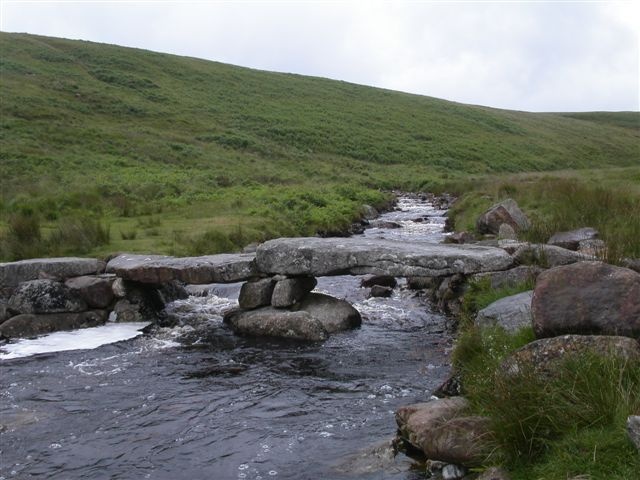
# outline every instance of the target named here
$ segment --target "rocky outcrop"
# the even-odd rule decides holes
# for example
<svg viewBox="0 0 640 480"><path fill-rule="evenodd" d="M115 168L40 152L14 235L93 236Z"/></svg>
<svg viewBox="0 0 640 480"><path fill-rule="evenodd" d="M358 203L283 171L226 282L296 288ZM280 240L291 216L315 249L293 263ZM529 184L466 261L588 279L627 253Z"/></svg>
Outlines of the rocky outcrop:
<svg viewBox="0 0 640 480"><path fill-rule="evenodd" d="M533 291L528 291L500 299L481 310L477 314L475 322L480 327L499 326L507 331L512 332L516 331L524 327L530 327L532 323L531 304Z"/></svg>
<svg viewBox="0 0 640 480"><path fill-rule="evenodd" d="M87 304L75 293L63 284L59 282L51 280L32 280L20 284L15 290L8 303L9 310L16 314L40 314L74 312L79 312L87 310Z"/></svg>
<svg viewBox="0 0 640 480"><path fill-rule="evenodd" d="M303 277L285 278L279 279L274 287L271 299L271 305L275 307L282 308L291 306L300 301L317 285L317 280L313 277L301 276Z"/></svg>
<svg viewBox="0 0 640 480"><path fill-rule="evenodd" d="M196 257L173 257L153 255L144 255L122 254L109 261L107 265L107 273L113 273L126 280L159 285L173 280L177 280L187 284L232 283L247 280L258 275L255 267L253 254L224 254Z"/></svg>
<svg viewBox="0 0 640 480"><path fill-rule="evenodd" d="M557 232L548 239L548 244L571 250L578 250L581 241L597 239L599 234L598 231L590 227L587 227L564 232Z"/></svg>
<svg viewBox="0 0 640 480"><path fill-rule="evenodd" d="M532 301L533 325L537 338L548 337L569 333L584 334L621 335L640 338L640 274L629 269L614 266L599 262L582 262L571 265L555 268L544 272L538 277Z"/></svg>
<svg viewBox="0 0 640 480"><path fill-rule="evenodd" d="M512 352L503 362L500 371L508 375L516 375L522 372L528 372L549 376L553 376L559 364L571 356L580 355L590 353L605 356L614 356L631 360L640 360L640 346L636 340L627 337L617 336L585 335L565 335L555 337L536 340Z"/></svg>
<svg viewBox="0 0 640 480"><path fill-rule="evenodd" d="M338 299L325 294L315 293L309 293L301 302L294 307L294 311L304 311L320 322L328 334L355 328L360 326L362 322L361 315L354 307L344 300Z"/></svg>
<svg viewBox="0 0 640 480"><path fill-rule="evenodd" d="M307 311L289 311L268 307L264 307L255 310L243 311L239 310L231 312L224 316L224 321L235 333L243 335L277 337L299 340L320 341L327 339L327 332L319 320L313 317Z"/></svg>
<svg viewBox="0 0 640 480"><path fill-rule="evenodd" d="M265 278L247 282L242 285L238 299L240 308L247 310L270 305L273 292L276 281L272 278Z"/></svg>
<svg viewBox="0 0 640 480"><path fill-rule="evenodd" d="M345 274L383 274L395 276L444 276L460 273L468 274L486 271L504 270L510 267L514 261L503 249L470 245L423 244L399 243L393 241L362 238L281 238L263 243L257 250L256 261L258 269L266 274L307 275L319 276Z"/></svg>
<svg viewBox="0 0 640 480"><path fill-rule="evenodd" d="M507 199L494 205L479 217L476 222L476 228L479 233L490 234L498 234L502 224L509 225L516 233L530 229L530 223L528 219L513 199Z"/></svg>
<svg viewBox="0 0 640 480"><path fill-rule="evenodd" d="M467 401L461 397L453 397L444 399L401 407L396 413L396 419L401 437L406 441L423 452L427 458L454 464L469 466L474 466L482 461L486 452L483 445L489 435L489 426L487 418L476 416L465 416L464 412L468 406Z"/></svg>
<svg viewBox="0 0 640 480"><path fill-rule="evenodd" d="M82 299L87 304L89 308L104 309L111 304L115 297L112 286L116 278L114 275L102 275L98 276L86 276L76 277L69 279L65 282L65 286L75 295Z"/></svg>
<svg viewBox="0 0 640 480"><path fill-rule="evenodd" d="M105 323L108 316L108 312L104 310L93 310L79 313L32 314L21 314L13 317L0 325L0 337L11 338L27 338L62 330L71 330L81 328L93 327L101 325Z"/></svg>
<svg viewBox="0 0 640 480"><path fill-rule="evenodd" d="M517 263L523 265L537 265L549 268L557 266L566 265L578 262L590 260L596 260L596 258L588 256L578 252L551 245L527 244L517 249L514 254L514 258Z"/></svg>
<svg viewBox="0 0 640 480"><path fill-rule="evenodd" d="M32 259L6 263L0 263L0 289L5 289L14 287L23 282L38 279L45 277L51 279L63 280L68 278L101 273L104 269L104 263L96 259L69 257L62 257L58 258Z"/></svg>

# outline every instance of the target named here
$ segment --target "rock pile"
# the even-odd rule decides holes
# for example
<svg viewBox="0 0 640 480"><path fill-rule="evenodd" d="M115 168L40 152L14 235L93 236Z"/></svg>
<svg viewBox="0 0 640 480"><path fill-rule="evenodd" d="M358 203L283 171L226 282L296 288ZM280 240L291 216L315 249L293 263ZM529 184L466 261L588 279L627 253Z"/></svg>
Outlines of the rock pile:
<svg viewBox="0 0 640 480"><path fill-rule="evenodd" d="M187 295L177 286L172 284L153 286L124 280L113 274L104 274L105 264L94 259L68 258L27 260L0 265L1 290L3 295L0 299L0 336L7 339L30 337L62 330L69 330L103 325L108 319L124 322L156 320L166 301Z"/></svg>
<svg viewBox="0 0 640 480"><path fill-rule="evenodd" d="M255 278L243 284L240 292L238 309L227 312L223 321L235 332L243 335L268 336L311 341L325 340L329 334L357 327L361 325L361 317L358 311L347 302L327 295L312 292L317 283L315 277L305 276L288 277L281 274L266 278Z"/></svg>

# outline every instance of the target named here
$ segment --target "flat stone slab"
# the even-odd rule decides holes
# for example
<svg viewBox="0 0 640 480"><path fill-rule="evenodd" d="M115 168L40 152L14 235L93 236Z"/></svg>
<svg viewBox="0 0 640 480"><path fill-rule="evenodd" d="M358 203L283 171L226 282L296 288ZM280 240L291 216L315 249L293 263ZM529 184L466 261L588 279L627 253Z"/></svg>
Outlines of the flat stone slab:
<svg viewBox="0 0 640 480"><path fill-rule="evenodd" d="M32 259L6 263L0 263L0 288L7 288L14 287L23 282L38 279L44 276L61 280L73 277L101 273L104 268L104 262L96 259L89 258L67 257L59 257L57 258L50 258Z"/></svg>
<svg viewBox="0 0 640 480"><path fill-rule="evenodd" d="M195 257L177 257L153 255L121 254L107 263L107 272L115 274L124 279L143 283L162 284L175 280L190 284L233 283L247 280L257 274L254 260L255 254L224 254Z"/></svg>
<svg viewBox="0 0 640 480"><path fill-rule="evenodd" d="M394 241L358 238L312 238L281 238L268 241L259 246L256 253L256 262L259 272L270 274L327 276L345 274L382 274L402 277L417 276L444 276L460 273L468 274L489 271L505 270L512 266L513 258L501 248L470 245L409 243L399 243Z"/></svg>

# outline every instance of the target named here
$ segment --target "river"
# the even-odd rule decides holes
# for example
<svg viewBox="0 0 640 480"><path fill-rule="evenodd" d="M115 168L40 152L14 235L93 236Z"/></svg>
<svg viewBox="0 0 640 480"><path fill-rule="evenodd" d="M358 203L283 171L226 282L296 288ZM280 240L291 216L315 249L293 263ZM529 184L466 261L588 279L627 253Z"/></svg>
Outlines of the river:
<svg viewBox="0 0 640 480"><path fill-rule="evenodd" d="M317 290L351 301L364 318L360 329L334 335L322 344L310 344L270 339L237 337L222 324L222 312L236 304L239 285L213 286L210 295L175 302L166 309L181 320L181 326L146 335L122 326L128 339L90 349L56 351L56 345L81 348L83 337L38 340L48 345L48 353L32 354L42 347L34 346L19 358L0 357L0 480L14 478L81 479L254 479L417 479L425 477L416 462L400 453L393 459L387 446L395 433L394 410L401 405L422 401L447 377L452 341L444 317L434 311L425 299L400 284L391 298L367 298L367 290L360 287L361 277L341 276L320 278ZM404 241L441 242L444 213L418 197L400 197L396 210L383 214L380 220L400 223L401 228L369 228L363 235ZM94 338L119 326L107 325L86 334ZM24 353L27 343L14 346Z"/></svg>

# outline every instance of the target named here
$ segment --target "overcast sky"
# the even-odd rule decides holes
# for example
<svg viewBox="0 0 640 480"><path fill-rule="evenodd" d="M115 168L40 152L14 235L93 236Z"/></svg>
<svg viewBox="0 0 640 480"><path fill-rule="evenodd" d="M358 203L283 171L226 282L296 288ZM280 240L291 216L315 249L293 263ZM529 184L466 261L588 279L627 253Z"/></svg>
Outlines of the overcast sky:
<svg viewBox="0 0 640 480"><path fill-rule="evenodd" d="M640 2L491 2L257 1L54 1L0 0L0 30L12 32L23 32L117 44L220 61L254 68L326 77L475 104L530 111L640 110Z"/></svg>

